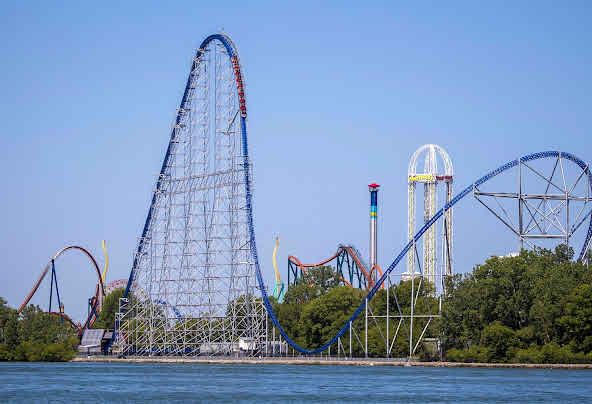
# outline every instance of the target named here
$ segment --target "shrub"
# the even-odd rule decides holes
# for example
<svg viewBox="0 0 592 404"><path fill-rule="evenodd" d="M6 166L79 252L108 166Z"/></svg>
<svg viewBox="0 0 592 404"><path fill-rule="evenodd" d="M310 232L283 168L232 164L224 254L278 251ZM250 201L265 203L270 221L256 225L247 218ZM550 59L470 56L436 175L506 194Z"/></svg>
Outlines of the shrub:
<svg viewBox="0 0 592 404"><path fill-rule="evenodd" d="M519 349L514 356L510 362L517 363L542 363L542 354L536 346L532 346L526 349Z"/></svg>
<svg viewBox="0 0 592 404"><path fill-rule="evenodd" d="M510 328L498 322L494 322L483 329L481 336L481 344L488 347L491 351L491 360L494 362L503 362L507 359L509 348L519 346L519 341L514 331Z"/></svg>
<svg viewBox="0 0 592 404"><path fill-rule="evenodd" d="M446 359L452 362L479 363L486 363L490 361L492 354L491 350L485 347L479 346L472 346L471 348L467 349L460 350L455 348L448 350L446 354Z"/></svg>
<svg viewBox="0 0 592 404"><path fill-rule="evenodd" d="M13 355L7 344L0 344L0 361L8 361L12 360Z"/></svg>
<svg viewBox="0 0 592 404"><path fill-rule="evenodd" d="M534 326L528 326L520 329L516 331L516 335L521 342L523 344L526 346L536 342L536 331Z"/></svg>
<svg viewBox="0 0 592 404"><path fill-rule="evenodd" d="M560 347L556 342L552 342L547 344L540 348L541 354L541 363L572 363L574 358L573 353L566 347Z"/></svg>
<svg viewBox="0 0 592 404"><path fill-rule="evenodd" d="M492 353L491 349L486 347L480 346L474 346L465 351L465 362L481 363L485 363L490 361L492 357Z"/></svg>
<svg viewBox="0 0 592 404"><path fill-rule="evenodd" d="M456 348L451 348L453 349L449 349L446 353L446 360L450 361L451 362L462 362L464 361L464 357L463 350L460 350Z"/></svg>
<svg viewBox="0 0 592 404"><path fill-rule="evenodd" d="M53 343L45 346L41 354L41 361L61 362L68 361L72 359L76 356L76 352L70 348L71 347L64 343Z"/></svg>
<svg viewBox="0 0 592 404"><path fill-rule="evenodd" d="M27 341L18 344L16 348L14 353L13 360L20 361L40 361L42 353L44 346Z"/></svg>

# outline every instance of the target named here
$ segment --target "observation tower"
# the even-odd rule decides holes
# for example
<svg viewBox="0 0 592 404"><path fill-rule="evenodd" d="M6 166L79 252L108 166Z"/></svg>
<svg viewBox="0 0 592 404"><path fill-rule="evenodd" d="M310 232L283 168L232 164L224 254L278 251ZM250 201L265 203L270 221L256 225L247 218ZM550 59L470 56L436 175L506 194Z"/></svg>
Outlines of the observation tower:
<svg viewBox="0 0 592 404"><path fill-rule="evenodd" d="M408 171L408 237L411 242L416 232L416 184L421 182L424 186L424 222L428 221L436 212L438 206L438 184L445 184L445 193L446 203L451 202L453 189L453 165L447 152L440 146L433 144L428 144L417 149L411 158ZM423 240L423 272L419 260L418 246L414 243L413 251L408 255L408 265L407 272L403 273L403 279L409 279L412 275L417 276L423 275L426 279L435 284L437 271L436 264L437 245L436 240L436 229L433 225L427 230ZM442 228L442 263L445 268L442 275L452 275L452 237L453 233L452 218L452 208L446 211ZM423 172L418 172L417 167L422 158L424 162ZM443 172L438 165L438 155L443 164ZM416 261L419 267L416 267Z"/></svg>

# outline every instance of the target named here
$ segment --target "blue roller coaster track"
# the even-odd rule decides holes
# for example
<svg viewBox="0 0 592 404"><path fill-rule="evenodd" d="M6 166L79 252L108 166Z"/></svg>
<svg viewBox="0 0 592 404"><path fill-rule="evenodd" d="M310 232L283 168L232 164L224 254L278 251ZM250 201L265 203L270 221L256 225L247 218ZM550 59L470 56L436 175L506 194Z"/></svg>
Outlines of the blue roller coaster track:
<svg viewBox="0 0 592 404"><path fill-rule="evenodd" d="M248 215L248 226L250 238L250 248L255 264L257 281L262 294L262 298L268 314L284 339L296 350L305 354L314 354L319 353L327 349L343 336L353 322L363 311L367 302L371 300L387 278L416 242L420 240L424 233L433 225L450 209L473 191L477 187L487 182L498 175L518 165L519 163L548 158L564 158L571 161L579 166L589 178L590 184L592 184L592 174L587 164L573 154L556 151L548 151L531 154L509 162L488 173L467 187L459 193L433 216L423 226L414 236L412 240L408 242L369 292L364 300L335 336L323 346L309 350L298 345L290 338L282 327L270 303L263 279L257 252L252 206L252 189L249 166L246 110L241 115L240 122L242 141L243 162L245 177L246 203ZM235 46L229 37L223 34L215 34L207 37L202 43L197 51L192 67L194 69L203 49L212 41L216 40L222 43L226 50L230 59L239 56ZM143 241L149 226L156 198L154 194L138 248L138 253L141 252ZM592 216L588 230L579 258L583 258L592 235ZM137 262L135 258L126 289L125 296L126 298L132 283ZM180 110L185 107L189 91L190 79L188 79L181 103ZM161 169L163 175L170 156L170 142ZM161 186L160 176L155 189L159 190ZM177 115L177 124L181 116Z"/></svg>
<svg viewBox="0 0 592 404"><path fill-rule="evenodd" d="M323 351L336 342L347 331L351 324L363 311L367 302L371 300L388 276L405 256L415 243L420 240L424 233L442 217L444 213L469 194L476 188L502 173L514 167L523 162L547 158L564 158L573 162L579 166L588 177L592 188L592 174L587 164L573 154L556 151L547 151L528 155L509 162L490 172L471 184L458 194L432 217L424 225L404 247L367 295L364 300L335 336L323 346L309 350L298 345L288 336L281 326L272 308L267 296L257 258L252 220L252 212L249 210L249 222L251 233L251 240L252 250L256 261L257 275L266 308L273 323L278 329L287 342L296 350L305 354L315 354ZM592 235L592 216L582 249L579 254L579 260L583 258ZM242 136L247 136L245 131Z"/></svg>
<svg viewBox="0 0 592 404"><path fill-rule="evenodd" d="M179 311L176 306L170 304L163 300L159 299L154 299L153 302L155 303L171 309L174 313L178 320L182 321L183 319L182 315Z"/></svg>

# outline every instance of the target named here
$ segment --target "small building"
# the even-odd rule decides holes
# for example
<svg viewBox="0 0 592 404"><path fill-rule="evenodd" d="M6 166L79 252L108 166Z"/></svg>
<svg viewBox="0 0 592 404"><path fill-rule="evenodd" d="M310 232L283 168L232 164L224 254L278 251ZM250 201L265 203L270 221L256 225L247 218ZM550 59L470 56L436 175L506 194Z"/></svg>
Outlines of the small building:
<svg viewBox="0 0 592 404"><path fill-rule="evenodd" d="M102 343L106 330L104 329L85 329L80 343L78 347L78 351L83 354L100 354L102 351Z"/></svg>
<svg viewBox="0 0 592 404"><path fill-rule="evenodd" d="M504 255L496 256L496 257L501 259L502 258L509 258L518 257L520 254L517 252L511 252L506 255Z"/></svg>
<svg viewBox="0 0 592 404"><path fill-rule="evenodd" d="M99 354L103 353L107 348L114 332L104 329L85 329L80 343L78 347L79 353L88 355Z"/></svg>
<svg viewBox="0 0 592 404"><path fill-rule="evenodd" d="M256 342L254 338L242 337L240 338L239 339L239 349L242 351L254 351L256 348Z"/></svg>
<svg viewBox="0 0 592 404"><path fill-rule="evenodd" d="M408 271L401 273L401 280L403 281L407 281L412 279L413 278L417 279L418 281L422 276L422 274L416 270L413 277L409 271Z"/></svg>
<svg viewBox="0 0 592 404"><path fill-rule="evenodd" d="M234 352L240 351L239 344L235 343L225 342L212 342L210 343L202 343L199 347L199 351L200 355L229 355Z"/></svg>

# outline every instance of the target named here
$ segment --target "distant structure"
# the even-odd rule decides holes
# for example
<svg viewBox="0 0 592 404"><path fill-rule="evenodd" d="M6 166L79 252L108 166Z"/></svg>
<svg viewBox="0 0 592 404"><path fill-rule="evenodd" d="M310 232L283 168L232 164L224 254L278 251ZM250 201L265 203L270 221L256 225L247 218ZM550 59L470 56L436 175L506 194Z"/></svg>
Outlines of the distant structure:
<svg viewBox="0 0 592 404"><path fill-rule="evenodd" d="M86 329L92 328L97 318L97 313L101 312L104 296L105 298L104 279L108 265L108 260L106 260L104 271L102 276L96 260L88 250L82 247L74 245L71 245L58 250L55 254L47 263L33 287L19 308L17 313L21 313L29 303L32 298L37 292L42 282L48 273L50 273L49 296L48 314L57 316L69 322L79 333L80 337ZM95 295L89 299L89 309L88 316L84 324L76 324L65 312L65 308L60 296L56 266L56 261L65 253L74 251L82 252L90 261L97 276L97 282L95 290ZM55 293L57 307L57 311L53 311L53 297ZM105 256L107 258L106 251L104 248Z"/></svg>
<svg viewBox="0 0 592 404"><path fill-rule="evenodd" d="M378 201L378 192L380 185L373 183L369 184L370 200L370 253L369 257L370 265L370 272L372 281L372 285L376 283L378 279L378 271L376 270L377 262L377 217L378 213L377 209Z"/></svg>
<svg viewBox="0 0 592 404"><path fill-rule="evenodd" d="M277 265L277 253L279 246L279 236L276 236L275 240L275 244L273 252L273 265L275 273L275 277L276 283L272 295L274 297L278 300L279 303L283 303L285 290L284 289L284 283L282 282L280 272Z"/></svg>
<svg viewBox="0 0 592 404"><path fill-rule="evenodd" d="M433 144L428 144L417 149L411 158L408 171L408 239L412 240L416 231L416 183L424 183L424 222L428 221L436 212L438 204L438 184L445 184L446 190L446 203L451 202L453 189L453 165L448 153L440 146ZM437 252L436 237L436 227L432 226L426 232L423 242L423 276L432 283L436 283L436 256ZM445 269L442 274L452 275L452 238L453 232L452 209L448 209L444 215L444 223L442 229L442 263ZM409 279L412 275L421 276L415 265L419 256L416 245L413 251L408 254L408 265L407 272L403 273L403 279ZM423 172L418 172L417 167L422 158L424 162ZM438 168L438 154L443 162L443 172Z"/></svg>

